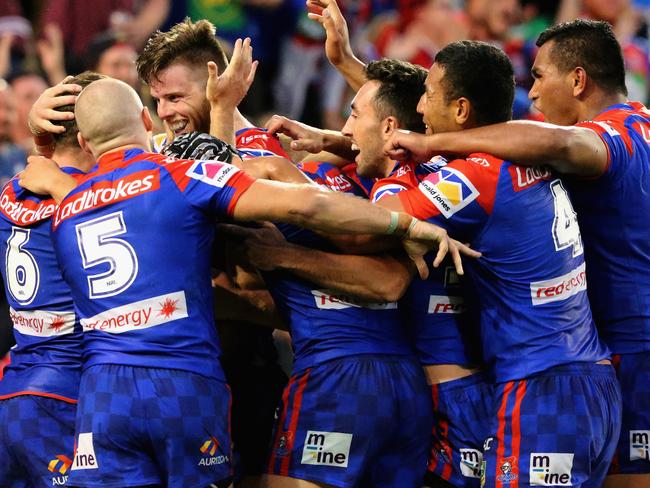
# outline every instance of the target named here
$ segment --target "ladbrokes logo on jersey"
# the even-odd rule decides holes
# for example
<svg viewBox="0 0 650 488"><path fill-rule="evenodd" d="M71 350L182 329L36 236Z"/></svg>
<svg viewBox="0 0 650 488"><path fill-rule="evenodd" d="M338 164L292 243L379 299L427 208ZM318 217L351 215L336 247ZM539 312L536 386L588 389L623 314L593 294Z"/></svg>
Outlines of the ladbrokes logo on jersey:
<svg viewBox="0 0 650 488"><path fill-rule="evenodd" d="M52 199L37 202L30 200L16 200L12 186L8 183L0 196L0 209L6 217L18 225L25 226L50 218L56 209L56 204Z"/></svg>
<svg viewBox="0 0 650 488"><path fill-rule="evenodd" d="M187 172L186 175L194 179L198 180L215 187L223 188L233 175L239 171L235 166L221 162L211 161L198 161L193 164Z"/></svg>
<svg viewBox="0 0 650 488"><path fill-rule="evenodd" d="M631 430L629 435L630 441L630 461L639 460L645 460L650 461L650 431L646 430Z"/></svg>
<svg viewBox="0 0 650 488"><path fill-rule="evenodd" d="M444 216L448 218L468 205L478 197L479 192L464 174L454 168L444 167L437 172L429 175L418 185L420 190Z"/></svg>
<svg viewBox="0 0 650 488"><path fill-rule="evenodd" d="M52 477L52 486L62 486L66 484L68 477L66 474L73 462L73 461L64 455L57 455L54 459L49 462L48 467L49 471L56 475Z"/></svg>
<svg viewBox="0 0 650 488"><path fill-rule="evenodd" d="M531 486L572 486L571 477L574 453L530 453L530 469L529 476Z"/></svg>
<svg viewBox="0 0 650 488"><path fill-rule="evenodd" d="M159 188L159 169L136 172L120 179L112 181L102 181L93 183L91 187L64 200L55 213L53 225L55 228L64 220L93 208L98 208L125 200Z"/></svg>
<svg viewBox="0 0 650 488"><path fill-rule="evenodd" d="M213 436L212 436L203 442L199 449L200 453L204 456L198 462L198 466L208 466L219 465L229 461L229 456L222 454L217 454L220 445L218 440Z"/></svg>
<svg viewBox="0 0 650 488"><path fill-rule="evenodd" d="M347 467L353 434L333 432L307 431L302 456L301 463L311 465L321 465L337 467Z"/></svg>

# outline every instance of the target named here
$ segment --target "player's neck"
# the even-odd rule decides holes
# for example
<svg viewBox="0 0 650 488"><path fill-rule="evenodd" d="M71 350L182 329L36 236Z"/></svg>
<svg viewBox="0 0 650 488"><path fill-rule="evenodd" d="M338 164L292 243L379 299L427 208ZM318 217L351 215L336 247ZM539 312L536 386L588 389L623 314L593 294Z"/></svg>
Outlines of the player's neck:
<svg viewBox="0 0 650 488"><path fill-rule="evenodd" d="M72 167L84 172L87 172L94 164L94 160L92 156L80 148L68 148L65 147L61 148L57 148L52 157L59 167Z"/></svg>
<svg viewBox="0 0 650 488"><path fill-rule="evenodd" d="M251 127L255 127L251 122L242 115L237 108L234 113L234 128L235 132L239 131L243 129Z"/></svg>
<svg viewBox="0 0 650 488"><path fill-rule="evenodd" d="M578 116L578 121L585 121L594 119L599 114L612 105L624 103L628 100L625 95L618 93L613 94L601 92L599 91L591 95L588 100L586 100L581 104Z"/></svg>
<svg viewBox="0 0 650 488"><path fill-rule="evenodd" d="M115 147L109 148L105 150L101 150L96 152L94 150L93 152L98 160L104 157L109 154L113 154L133 149L139 149L147 152L151 152L151 146L147 143L132 143L130 144L125 144Z"/></svg>

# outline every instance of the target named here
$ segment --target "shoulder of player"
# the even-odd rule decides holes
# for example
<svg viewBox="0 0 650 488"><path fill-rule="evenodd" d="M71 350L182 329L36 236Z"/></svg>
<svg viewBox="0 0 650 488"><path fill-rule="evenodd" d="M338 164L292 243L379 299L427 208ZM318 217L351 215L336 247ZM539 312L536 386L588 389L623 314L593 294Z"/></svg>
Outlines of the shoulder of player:
<svg viewBox="0 0 650 488"><path fill-rule="evenodd" d="M10 222L19 226L29 226L49 219L56 209L56 203L52 198L34 194L23 188L18 184L18 176L16 176L4 185L0 194L0 214L2 218Z"/></svg>

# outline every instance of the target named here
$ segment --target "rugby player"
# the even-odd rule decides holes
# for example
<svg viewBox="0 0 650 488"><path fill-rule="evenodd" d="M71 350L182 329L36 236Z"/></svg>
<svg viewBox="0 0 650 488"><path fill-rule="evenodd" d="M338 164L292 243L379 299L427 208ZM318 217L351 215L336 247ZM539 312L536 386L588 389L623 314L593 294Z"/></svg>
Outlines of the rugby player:
<svg viewBox="0 0 650 488"><path fill-rule="evenodd" d="M0 387L0 478L1 487L66 485L73 456L75 417L81 369L81 327L74 311L71 293L59 270L50 236L50 223L56 204L52 197L35 195L18 185L18 175L6 184L0 196L0 251L5 258L1 268L17 345L10 351L10 362L5 368ZM79 177L94 165L94 159L79 147L75 120L63 123L64 132L55 136L56 150L53 155L66 173ZM49 89L36 103L36 107L55 93L67 93L71 86L85 86L103 76L86 72ZM70 111L74 96L59 97L57 110Z"/></svg>
<svg viewBox="0 0 650 488"><path fill-rule="evenodd" d="M79 395L76 447L71 483L82 486L166 484L172 486L230 485L230 438L228 430L229 395L218 360L219 346L213 330L209 269L213 216L231 216L239 220L266 220L283 221L323 231L403 235L405 248L415 259L423 255L431 242L439 242L441 253L446 247L458 252L441 229L400 213L392 213L352 197L322 191L311 185L292 185L254 180L227 163L175 160L148 152L151 120L136 94L127 84L113 80L100 80L89 85L78 97L75 109L80 145L98 160L98 164L79 186L69 178L66 187L56 192L66 194L53 218L53 240L64 278L69 283L84 332L86 354ZM50 185L63 179L51 161L42 158L32 180L23 179L20 183L37 192L52 192ZM164 237L164 245L150 245Z"/></svg>
<svg viewBox="0 0 650 488"><path fill-rule="evenodd" d="M647 391L650 380L650 232L646 219L650 212L650 194L648 190L650 113L640 102L627 102L624 63L620 48L609 23L577 19L548 29L538 39L539 50L532 71L535 82L528 95L547 120L547 124L519 121L465 131L461 134L447 133L420 137L415 134L396 134L386 147L393 154L402 156L405 149L418 157L445 152L465 154L474 151L484 151L528 165L543 164L564 175L564 181L575 205L585 245L585 257L589 273L589 297L600 335L613 352L623 397L623 419L621 435L606 486L640 488L650 485L650 396ZM522 173L520 184L524 186L548 171L532 167Z"/></svg>

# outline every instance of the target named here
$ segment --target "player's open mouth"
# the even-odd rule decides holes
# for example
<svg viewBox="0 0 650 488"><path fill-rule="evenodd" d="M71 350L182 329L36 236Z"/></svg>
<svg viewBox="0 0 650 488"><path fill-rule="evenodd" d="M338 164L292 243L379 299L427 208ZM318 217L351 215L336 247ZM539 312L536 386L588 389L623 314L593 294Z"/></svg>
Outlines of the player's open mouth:
<svg viewBox="0 0 650 488"><path fill-rule="evenodd" d="M172 122L174 123L169 123L170 130L176 135L182 134L188 124L188 120L181 120L183 121Z"/></svg>

